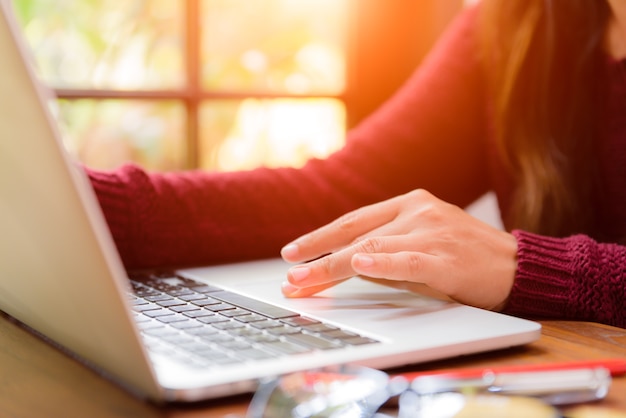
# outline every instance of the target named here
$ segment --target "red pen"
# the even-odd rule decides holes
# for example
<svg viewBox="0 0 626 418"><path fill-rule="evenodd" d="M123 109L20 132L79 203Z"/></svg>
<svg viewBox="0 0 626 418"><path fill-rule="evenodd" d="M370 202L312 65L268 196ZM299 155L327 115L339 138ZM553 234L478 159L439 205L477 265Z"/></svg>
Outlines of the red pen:
<svg viewBox="0 0 626 418"><path fill-rule="evenodd" d="M550 363L515 365L508 365L489 367L461 369L443 369L431 371L424 371L404 373L398 375L410 381L418 377L427 376L434 376L467 379L479 378L486 373L500 374L503 373L522 373L546 371L554 371L578 369L592 369L600 367L607 369L612 376L616 376L626 374L626 359L616 358L608 358L610 359L587 360Z"/></svg>
<svg viewBox="0 0 626 418"><path fill-rule="evenodd" d="M602 399L607 394L611 383L611 376L626 374L626 359L603 359L601 360L577 361L541 364L504 366L464 369L448 369L433 371L416 372L396 375L395 378L406 382L417 396L436 396L440 394L454 392L486 393L506 395L516 395L537 397L553 405L587 402Z"/></svg>

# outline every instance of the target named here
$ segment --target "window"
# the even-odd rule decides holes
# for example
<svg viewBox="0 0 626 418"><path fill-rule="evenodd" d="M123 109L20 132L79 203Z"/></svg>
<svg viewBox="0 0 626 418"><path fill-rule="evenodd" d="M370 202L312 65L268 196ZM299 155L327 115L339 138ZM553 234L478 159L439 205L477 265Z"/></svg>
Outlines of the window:
<svg viewBox="0 0 626 418"><path fill-rule="evenodd" d="M260 166L302 165L308 157L321 157L342 146L346 126L345 103L349 0L80 0L15 0L14 6L34 55L37 69L44 82L54 88L58 98L57 113L67 145L83 161L92 167L109 168L132 160L152 169L166 170L192 168L231 170Z"/></svg>
<svg viewBox="0 0 626 418"><path fill-rule="evenodd" d="M108 169L132 160L150 169L173 170L192 168L231 170L260 166L301 165L309 157L322 157L343 145L346 130L356 125L391 95L417 66L446 25L464 4L461 0L57 0L13 0L13 4L33 53L40 78L57 92L56 111L68 148L89 166Z"/></svg>

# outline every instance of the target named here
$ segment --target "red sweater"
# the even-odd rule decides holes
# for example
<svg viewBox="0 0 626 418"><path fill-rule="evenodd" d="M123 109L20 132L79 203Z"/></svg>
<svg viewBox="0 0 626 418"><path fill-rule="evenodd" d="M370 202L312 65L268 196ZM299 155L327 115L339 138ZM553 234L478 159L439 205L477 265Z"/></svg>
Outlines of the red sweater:
<svg viewBox="0 0 626 418"><path fill-rule="evenodd" d="M383 106L359 126L348 133L345 147L325 160L312 160L302 169L259 169L245 172L217 173L194 171L170 173L150 173L130 164L111 172L87 170L126 267L183 266L278 256L280 247L294 238L350 210L418 188L425 188L442 199L463 207L490 190L495 191L502 213L506 213L513 186L511 178L503 173L491 134L484 75L476 54L475 13L467 11L457 19L426 60L400 90ZM560 238L550 238L521 231L513 231L519 243L518 268L506 312L529 317L550 317L596 321L626 327L626 246L609 243L601 243L582 235ZM610 192L608 201L592 203L602 229L597 236L625 237L626 231L626 62L612 62L612 95L606 122L601 165Z"/></svg>

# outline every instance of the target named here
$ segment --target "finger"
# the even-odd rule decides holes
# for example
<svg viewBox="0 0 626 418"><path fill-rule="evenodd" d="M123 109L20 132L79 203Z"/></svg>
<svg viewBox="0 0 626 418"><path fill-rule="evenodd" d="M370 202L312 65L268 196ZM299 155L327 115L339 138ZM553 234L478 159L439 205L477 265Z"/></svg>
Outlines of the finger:
<svg viewBox="0 0 626 418"><path fill-rule="evenodd" d="M353 268L352 261L354 254L359 253L393 253L407 248L407 236L392 236L388 237L381 237L367 238L339 251L320 258L307 263L295 266L289 269L287 273L287 279L293 285L300 288L315 286L327 283L331 283L346 279L357 274Z"/></svg>
<svg viewBox="0 0 626 418"><path fill-rule="evenodd" d="M389 237L402 235L407 236L407 231L404 225L398 225L393 222L389 222L370 230L354 239L342 247L325 253L325 255L338 252L352 246L357 246L361 244L366 243L368 239L377 239L383 237ZM301 255L298 247L300 247L294 243L286 246L281 250L281 254L286 261L291 262L300 262ZM301 261L310 261L315 258L309 258Z"/></svg>
<svg viewBox="0 0 626 418"><path fill-rule="evenodd" d="M281 287L281 290L284 296L291 298L299 298L312 296L316 294L334 286L344 281L345 280L339 281L313 286L300 288L295 286L288 282L284 282Z"/></svg>
<svg viewBox="0 0 626 418"><path fill-rule="evenodd" d="M296 239L282 248L281 255L285 261L296 263L314 259L339 250L351 244L357 238L393 220L397 215L396 202L392 199L385 202L364 207L341 216L332 222Z"/></svg>
<svg viewBox="0 0 626 418"><path fill-rule="evenodd" d="M431 286L432 278L438 274L442 274L437 257L426 253L414 251L398 251L400 252L356 253L351 257L351 267L355 273L368 276L374 278L422 283Z"/></svg>

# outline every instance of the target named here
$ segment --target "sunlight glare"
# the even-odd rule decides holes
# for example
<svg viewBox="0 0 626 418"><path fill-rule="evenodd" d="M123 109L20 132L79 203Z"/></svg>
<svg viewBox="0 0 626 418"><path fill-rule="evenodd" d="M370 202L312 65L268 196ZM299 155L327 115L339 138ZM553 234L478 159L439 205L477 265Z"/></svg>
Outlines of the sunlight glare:
<svg viewBox="0 0 626 418"><path fill-rule="evenodd" d="M223 171L249 169L259 166L275 167L286 166L302 166L309 158L323 158L341 147L344 142L345 110L339 101L332 99L307 99L303 100L289 99L267 100L245 99L239 108L236 119L219 152L219 169Z"/></svg>

